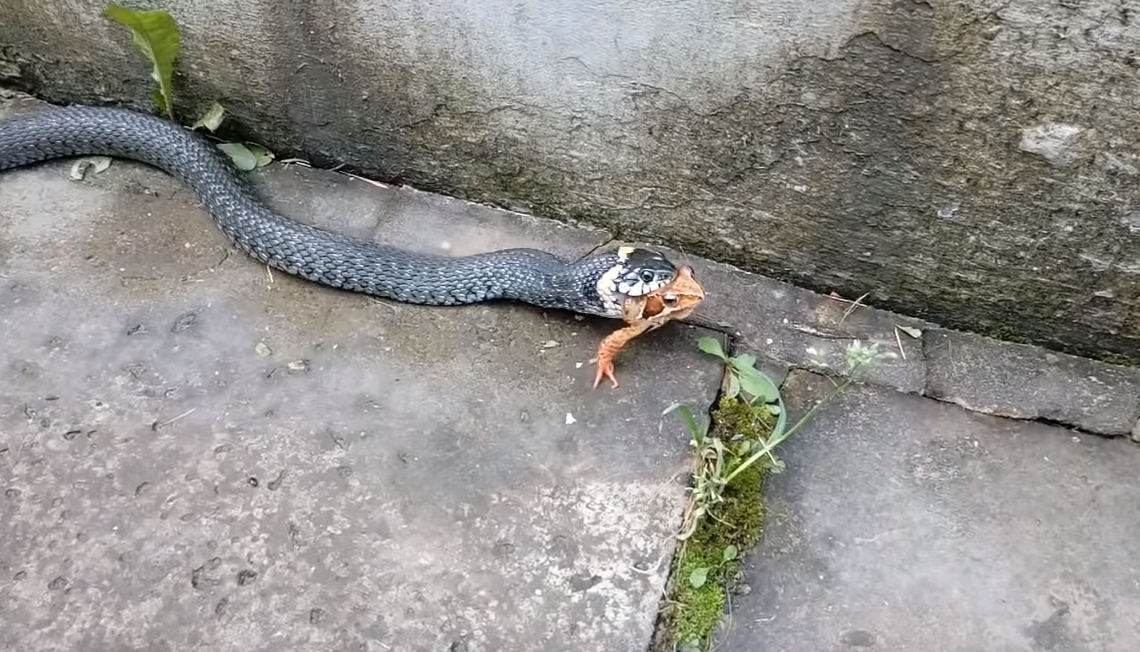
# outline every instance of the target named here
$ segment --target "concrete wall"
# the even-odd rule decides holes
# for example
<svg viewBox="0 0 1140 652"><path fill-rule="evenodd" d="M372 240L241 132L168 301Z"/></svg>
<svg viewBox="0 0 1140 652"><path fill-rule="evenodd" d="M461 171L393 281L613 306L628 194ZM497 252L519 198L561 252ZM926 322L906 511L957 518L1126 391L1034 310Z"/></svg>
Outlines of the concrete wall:
<svg viewBox="0 0 1140 652"><path fill-rule="evenodd" d="M617 0L546 2L535 0L170 0L132 3L137 8L167 7L183 25L185 43L176 86L188 116L219 98L258 141L323 164L344 162L385 179L541 214L601 224L626 237L652 239L820 290L831 290L944 323L1082 353L1140 357L1140 15L1134 0ZM4 0L0 5L0 78L54 101L123 102L149 108L149 70L130 50L130 35L102 15L98 0Z"/></svg>

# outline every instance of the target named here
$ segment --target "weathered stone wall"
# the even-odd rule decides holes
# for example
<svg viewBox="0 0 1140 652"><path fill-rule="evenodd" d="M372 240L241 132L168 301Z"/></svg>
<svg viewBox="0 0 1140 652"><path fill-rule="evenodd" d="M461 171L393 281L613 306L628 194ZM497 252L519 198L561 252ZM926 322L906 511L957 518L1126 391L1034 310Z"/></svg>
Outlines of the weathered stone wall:
<svg viewBox="0 0 1140 652"><path fill-rule="evenodd" d="M249 135L277 150L325 164L344 163L388 180L551 216L577 219L615 229L622 237L652 239L820 290L831 290L942 323L1082 353L1140 360L1140 12L1134 0L768 0L545 2L534 0L293 0L168 0L131 3L136 8L168 8L182 24L185 43L175 84L185 116L221 99ZM58 102L124 102L149 109L149 68L131 51L129 33L102 15L98 0L4 0L0 5L0 78Z"/></svg>

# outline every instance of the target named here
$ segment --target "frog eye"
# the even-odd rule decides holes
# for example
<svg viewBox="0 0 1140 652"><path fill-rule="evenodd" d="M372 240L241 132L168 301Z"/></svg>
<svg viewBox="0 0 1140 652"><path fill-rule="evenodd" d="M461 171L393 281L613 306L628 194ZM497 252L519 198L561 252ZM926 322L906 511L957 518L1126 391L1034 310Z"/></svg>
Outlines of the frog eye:
<svg viewBox="0 0 1140 652"><path fill-rule="evenodd" d="M663 302L668 306L674 305L678 302L679 298L676 294L669 293L663 296Z"/></svg>

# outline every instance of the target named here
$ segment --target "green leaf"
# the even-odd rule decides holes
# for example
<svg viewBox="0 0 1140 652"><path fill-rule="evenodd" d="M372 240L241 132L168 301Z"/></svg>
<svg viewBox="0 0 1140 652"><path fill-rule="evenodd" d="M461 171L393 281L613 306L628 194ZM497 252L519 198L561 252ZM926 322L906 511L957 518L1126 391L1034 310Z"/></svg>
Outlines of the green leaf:
<svg viewBox="0 0 1140 652"><path fill-rule="evenodd" d="M729 386L727 392L728 398L734 398L739 395L741 387L739 379L737 374L733 373L729 375Z"/></svg>
<svg viewBox="0 0 1140 652"><path fill-rule="evenodd" d="M678 652L703 652L702 642L700 638L693 638L682 643L678 649Z"/></svg>
<svg viewBox="0 0 1140 652"><path fill-rule="evenodd" d="M776 401L779 397L779 391L776 385L767 375L760 371L756 370L752 370L748 372L739 374L741 386L744 391L759 401L766 403L770 403Z"/></svg>
<svg viewBox="0 0 1140 652"><path fill-rule="evenodd" d="M689 583L694 588L701 588L706 583L709 570L707 567L698 567L692 571L689 577Z"/></svg>
<svg viewBox="0 0 1140 652"><path fill-rule="evenodd" d="M777 442L782 441L787 428L787 411L782 398L776 400L779 407L779 414L777 418L777 422L773 428L772 432L769 436L769 440Z"/></svg>
<svg viewBox="0 0 1140 652"><path fill-rule="evenodd" d="M704 430L699 425L690 407L681 403L674 403L663 412L663 416L675 411L680 412L680 417L693 440L699 444L704 440Z"/></svg>
<svg viewBox="0 0 1140 652"><path fill-rule="evenodd" d="M226 153L240 170L247 171L267 165L274 160L275 156L271 151L259 145L229 142L216 145Z"/></svg>
<svg viewBox="0 0 1140 652"><path fill-rule="evenodd" d="M737 546L729 544L724 550L723 555L723 561L727 562L736 559L738 552Z"/></svg>
<svg viewBox="0 0 1140 652"><path fill-rule="evenodd" d="M105 7L104 14L132 30L134 50L147 57L152 65L152 77L160 86L153 94L154 101L174 120L172 81L173 65L181 47L181 36L176 22L170 14L164 10L148 11L136 11L115 3Z"/></svg>
<svg viewBox="0 0 1140 652"><path fill-rule="evenodd" d="M247 147L255 157L257 162L256 167L263 167L274 161L275 155L270 150L257 144L249 143Z"/></svg>
<svg viewBox="0 0 1140 652"><path fill-rule="evenodd" d="M698 339L698 346L701 351L719 358L723 360L727 360L727 356L723 350L722 346L719 340L713 337L705 336Z"/></svg>
<svg viewBox="0 0 1140 652"><path fill-rule="evenodd" d="M246 171L252 170L257 167L258 160L255 154L251 150L241 143L231 143L219 143L217 146L230 157L236 167L241 170Z"/></svg>
<svg viewBox="0 0 1140 652"><path fill-rule="evenodd" d="M215 132L220 126L224 119L225 113L225 109L219 102L214 102L210 107L194 124L192 129L196 130L200 128L204 128L211 132Z"/></svg>
<svg viewBox="0 0 1140 652"><path fill-rule="evenodd" d="M735 368L742 371L754 368L757 360L755 356L750 354L739 354L729 359L730 364Z"/></svg>

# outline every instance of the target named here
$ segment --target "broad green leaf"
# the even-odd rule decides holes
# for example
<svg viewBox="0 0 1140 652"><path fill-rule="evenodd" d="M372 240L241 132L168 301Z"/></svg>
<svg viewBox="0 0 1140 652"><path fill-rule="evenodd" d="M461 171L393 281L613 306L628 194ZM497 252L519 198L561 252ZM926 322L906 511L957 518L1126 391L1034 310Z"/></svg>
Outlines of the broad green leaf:
<svg viewBox="0 0 1140 652"><path fill-rule="evenodd" d="M735 398L739 395L741 387L740 386L740 382L737 374L731 373L729 376L729 386L727 392L728 398Z"/></svg>
<svg viewBox="0 0 1140 652"><path fill-rule="evenodd" d="M773 381L765 374L757 370L752 370L748 372L739 374L741 386L744 392L752 396L759 401L766 403L770 403L776 401L779 396L779 392L777 387Z"/></svg>
<svg viewBox="0 0 1140 652"><path fill-rule="evenodd" d="M694 588L701 588L706 583L709 570L707 567L698 567L692 571L689 577L689 583Z"/></svg>
<svg viewBox="0 0 1140 652"><path fill-rule="evenodd" d="M739 354L730 358L730 362L736 369L745 370L755 367L756 361L756 356L749 354Z"/></svg>
<svg viewBox="0 0 1140 652"><path fill-rule="evenodd" d="M210 107L194 124L192 128L196 130L200 128L204 128L211 132L215 132L220 126L224 119L225 113L225 109L219 102L214 102Z"/></svg>
<svg viewBox="0 0 1140 652"><path fill-rule="evenodd" d="M262 146L251 143L246 145L249 150L255 157L257 162L256 167L263 167L274 161L275 155L270 150Z"/></svg>
<svg viewBox="0 0 1140 652"><path fill-rule="evenodd" d="M729 545L724 549L723 556L723 561L727 562L736 559L738 552L738 548L734 545Z"/></svg>
<svg viewBox="0 0 1140 652"><path fill-rule="evenodd" d="M700 338L698 341L698 346L701 351L724 360L728 359L719 340L712 337L706 336Z"/></svg>
<svg viewBox="0 0 1140 652"><path fill-rule="evenodd" d="M230 157L236 167L241 170L246 171L252 170L258 166L258 161L257 157L251 150L241 143L220 143L217 146Z"/></svg>
<svg viewBox="0 0 1140 652"><path fill-rule="evenodd" d="M113 3L105 8L104 14L132 30L133 44L136 51L145 56L152 64L152 77L160 86L153 94L154 101L174 120L172 80L174 62L180 50L181 38L177 23L169 13L163 10L147 11L138 11Z"/></svg>

